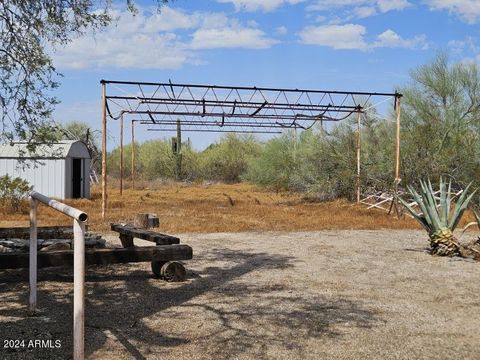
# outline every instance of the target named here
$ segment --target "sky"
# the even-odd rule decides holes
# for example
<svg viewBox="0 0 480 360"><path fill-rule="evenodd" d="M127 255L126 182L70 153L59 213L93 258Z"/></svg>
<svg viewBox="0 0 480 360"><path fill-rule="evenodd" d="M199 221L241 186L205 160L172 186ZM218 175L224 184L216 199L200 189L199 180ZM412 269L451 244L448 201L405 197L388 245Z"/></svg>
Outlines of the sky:
<svg viewBox="0 0 480 360"><path fill-rule="evenodd" d="M52 55L56 69L64 75L56 95L61 102L54 113L54 119L58 122L85 121L94 129L101 128L101 79L118 80L186 83L318 89L378 92L392 92L410 82L409 71L432 60L439 51L447 52L453 62L466 61L480 62L480 0L197 0L179 0L158 9L154 0L137 1L138 14L134 16L126 10L126 1L114 2L113 14L116 20L106 29L78 37L64 47L53 49ZM199 150L217 140L219 135L189 133L193 146ZM118 146L119 140L117 123L110 121L108 125L108 149ZM162 137L166 134L140 130L135 133L139 141Z"/></svg>

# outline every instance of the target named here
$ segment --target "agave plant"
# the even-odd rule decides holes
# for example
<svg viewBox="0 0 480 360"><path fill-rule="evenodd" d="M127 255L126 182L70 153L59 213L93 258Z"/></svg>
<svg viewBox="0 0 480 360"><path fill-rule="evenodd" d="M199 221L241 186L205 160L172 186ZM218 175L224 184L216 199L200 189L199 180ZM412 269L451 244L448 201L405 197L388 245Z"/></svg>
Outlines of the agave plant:
<svg viewBox="0 0 480 360"><path fill-rule="evenodd" d="M440 178L440 188L439 196L436 196L430 181L420 181L421 188L418 192L410 186L407 186L408 190L420 208L421 212L419 214L405 199L399 198L400 201L414 218L425 228L429 235L432 254L448 256L460 255L462 248L453 233L455 229L458 225L468 205L475 193L475 190L469 194L470 183L464 190L457 200L452 208L453 202L451 190L451 180L448 185Z"/></svg>

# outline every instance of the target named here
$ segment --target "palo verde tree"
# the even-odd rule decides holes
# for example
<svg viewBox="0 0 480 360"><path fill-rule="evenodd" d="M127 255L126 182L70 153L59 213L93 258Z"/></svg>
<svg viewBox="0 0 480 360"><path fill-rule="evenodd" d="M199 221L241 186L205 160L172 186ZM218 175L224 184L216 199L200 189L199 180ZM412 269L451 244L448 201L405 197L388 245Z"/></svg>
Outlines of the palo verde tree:
<svg viewBox="0 0 480 360"><path fill-rule="evenodd" d="M474 180L478 186L478 177L480 169L480 72L477 63L464 63L450 64L447 54L439 54L433 61L415 69L411 73L412 82L400 90L404 95L403 101L402 130L402 159L403 179L406 184L418 183L418 179L425 178L438 178L443 175L454 179L454 183L464 186Z"/></svg>
<svg viewBox="0 0 480 360"><path fill-rule="evenodd" d="M58 79L60 75L55 68L48 50L68 43L73 37L82 35L88 29L99 29L108 25L112 20L110 12L112 5L111 0L37 0L33 1L17 0L1 0L0 6L0 114L2 129L1 141L28 140L29 150L33 151L37 143L54 141L54 133L44 130L53 125L51 121L51 114L58 100L52 96L52 91L59 86ZM133 13L137 12L133 0L125 0L127 8ZM159 6L169 0L156 0Z"/></svg>

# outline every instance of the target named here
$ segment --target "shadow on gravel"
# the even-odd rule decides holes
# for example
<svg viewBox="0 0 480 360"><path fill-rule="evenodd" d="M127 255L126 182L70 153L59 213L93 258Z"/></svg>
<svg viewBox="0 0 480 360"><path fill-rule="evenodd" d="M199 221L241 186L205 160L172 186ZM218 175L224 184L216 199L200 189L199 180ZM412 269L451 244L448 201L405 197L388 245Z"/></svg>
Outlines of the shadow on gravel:
<svg viewBox="0 0 480 360"><path fill-rule="evenodd" d="M231 358L249 351L254 351L257 358L266 357L269 345L295 351L298 356L302 353L298 339L342 336L335 328L338 324L367 328L374 326L381 321L373 312L363 308L361 303L340 299L331 299L300 293L281 284L256 284L247 278L255 271L294 271L294 258L285 256L254 252L231 251L225 248L195 255L195 259L209 264L221 261L224 266L214 267L205 267L185 284L154 284L149 280L150 273L135 268L133 264L102 267L90 267L87 274L85 339L87 356L104 346L109 337L117 339L129 353L132 358L145 359L147 355L136 345L140 343L143 349L153 346L165 347L164 356L168 355L168 348L194 342L204 350L198 354L215 358ZM7 350L0 347L0 359L71 359L72 347L72 288L70 284L73 280L71 269L40 269L39 280L57 288L68 286L69 297L57 291L40 291L38 295L40 309L38 316L28 317L26 307L28 293L27 274L20 271L0 271L0 317L10 317L10 321L0 320L0 339L61 339L63 346L59 349ZM168 309L168 316L182 317L182 311L194 309L203 316L214 317L219 325L212 330L193 339L170 336L164 329L147 327L142 320ZM196 298L202 295L208 295L209 301ZM234 281L243 276L248 276L240 281ZM6 302L19 306L6 306Z"/></svg>

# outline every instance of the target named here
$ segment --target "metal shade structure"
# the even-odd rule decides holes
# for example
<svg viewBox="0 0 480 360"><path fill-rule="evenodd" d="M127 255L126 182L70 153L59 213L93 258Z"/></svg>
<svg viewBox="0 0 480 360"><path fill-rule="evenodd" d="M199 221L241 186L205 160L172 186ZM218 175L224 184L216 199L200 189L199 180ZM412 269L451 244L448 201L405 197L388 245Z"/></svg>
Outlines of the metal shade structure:
<svg viewBox="0 0 480 360"><path fill-rule="evenodd" d="M161 83L108 80L101 80L102 96L102 215L105 216L107 205L107 195L106 140L107 120L120 121L121 175L123 170L123 123L125 116L131 116L132 146L134 142L134 128L136 123L145 127L150 131L172 132L177 130L177 122L181 121L182 131L193 132L220 132L277 134L289 129L311 129L316 123L331 122L338 122L348 118L354 114L358 114L357 157L360 151L360 115L368 110L368 104L383 102L393 98L397 113L397 142L395 178L399 178L399 159L400 103L401 93L360 92L258 87L206 85L165 82ZM358 162L357 192L359 193L359 164ZM132 163L136 157L132 148Z"/></svg>

